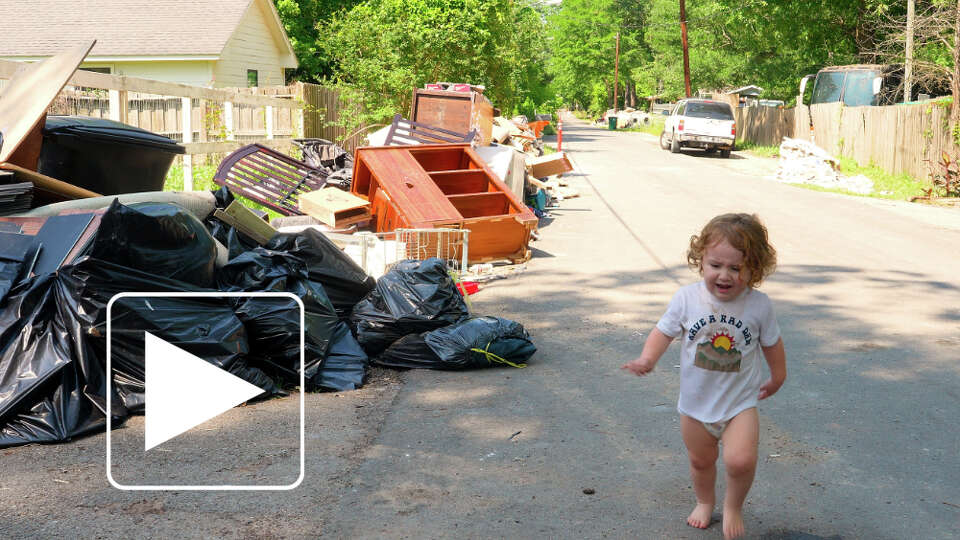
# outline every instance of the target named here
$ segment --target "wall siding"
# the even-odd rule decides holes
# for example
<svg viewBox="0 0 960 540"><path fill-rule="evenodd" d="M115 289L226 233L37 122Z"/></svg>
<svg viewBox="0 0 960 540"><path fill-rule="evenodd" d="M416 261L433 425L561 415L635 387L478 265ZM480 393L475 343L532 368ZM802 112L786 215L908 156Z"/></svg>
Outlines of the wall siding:
<svg viewBox="0 0 960 540"><path fill-rule="evenodd" d="M284 84L283 67L283 52L277 45L269 29L267 15L259 1L254 1L225 47L220 60L214 68L214 87L247 87L247 69L258 70L259 86L275 86Z"/></svg>
<svg viewBox="0 0 960 540"><path fill-rule="evenodd" d="M211 61L155 61L153 62L115 62L111 64L113 68L111 74L185 84L193 86L210 87L213 81L213 66Z"/></svg>

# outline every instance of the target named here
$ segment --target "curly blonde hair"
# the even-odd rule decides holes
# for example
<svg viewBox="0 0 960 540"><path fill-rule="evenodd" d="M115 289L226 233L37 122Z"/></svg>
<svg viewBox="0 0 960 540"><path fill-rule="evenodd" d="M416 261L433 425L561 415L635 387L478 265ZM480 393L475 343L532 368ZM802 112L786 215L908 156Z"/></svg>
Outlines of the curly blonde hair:
<svg viewBox="0 0 960 540"><path fill-rule="evenodd" d="M767 229L756 215L741 213L729 213L714 217L703 228L699 235L691 235L687 258L690 268L701 273L704 253L707 247L723 240L744 254L744 267L751 273L747 285L752 288L756 287L768 276L773 273L776 266L776 251L768 240Z"/></svg>

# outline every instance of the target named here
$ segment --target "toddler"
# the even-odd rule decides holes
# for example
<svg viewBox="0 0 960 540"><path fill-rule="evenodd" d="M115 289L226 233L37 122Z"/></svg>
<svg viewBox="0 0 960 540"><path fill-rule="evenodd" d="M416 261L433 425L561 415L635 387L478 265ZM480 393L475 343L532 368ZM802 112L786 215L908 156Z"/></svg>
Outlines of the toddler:
<svg viewBox="0 0 960 540"><path fill-rule="evenodd" d="M679 290L646 341L640 356L622 367L637 375L645 375L651 371L674 338L681 339L680 395L678 403L683 441L687 449L697 505L686 520L693 527L708 528L715 502L716 461L718 457L718 443L722 442L726 479L726 490L723 506L723 534L728 539L744 535L742 507L753 480L757 461L759 429L757 403L777 392L786 379L785 351L770 299L754 288L775 268L776 252L768 242L767 231L757 217L749 214L725 214L713 218L698 235L691 237L687 258L690 267L699 271L703 279ZM764 382L760 351L769 366L770 378Z"/></svg>

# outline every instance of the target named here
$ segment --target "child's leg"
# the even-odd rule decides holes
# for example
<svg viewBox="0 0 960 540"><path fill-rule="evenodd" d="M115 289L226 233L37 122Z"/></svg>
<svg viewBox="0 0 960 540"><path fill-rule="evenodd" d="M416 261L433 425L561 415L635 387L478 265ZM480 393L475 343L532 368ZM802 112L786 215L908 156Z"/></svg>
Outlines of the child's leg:
<svg viewBox="0 0 960 540"><path fill-rule="evenodd" d="M689 525L699 528L706 528L710 525L712 511L715 504L716 462L718 455L718 440L708 432L701 422L681 414L681 431L690 462L691 479L694 487L697 504L687 519Z"/></svg>
<svg viewBox="0 0 960 540"><path fill-rule="evenodd" d="M729 539L741 536L744 532L742 508L753 481L757 462L759 428L758 423L758 414L756 408L750 408L740 413L730 421L722 435L724 464L726 473L726 491L723 512L723 529L725 538Z"/></svg>

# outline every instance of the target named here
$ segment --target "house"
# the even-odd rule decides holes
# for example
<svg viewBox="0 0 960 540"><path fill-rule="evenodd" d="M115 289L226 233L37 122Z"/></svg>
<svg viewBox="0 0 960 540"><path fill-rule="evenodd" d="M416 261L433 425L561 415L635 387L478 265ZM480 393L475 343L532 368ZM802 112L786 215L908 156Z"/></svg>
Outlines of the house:
<svg viewBox="0 0 960 540"><path fill-rule="evenodd" d="M19 61L37 61L95 38L98 42L79 69L207 87L238 87L284 85L286 71L297 67L297 61L272 0L29 0L0 0L0 13L4 13L4 29L0 34L0 59Z"/></svg>
<svg viewBox="0 0 960 540"><path fill-rule="evenodd" d="M735 96L739 103L739 106L753 106L757 104L758 98L763 91L763 88L755 85L749 85L727 91L723 93L729 96Z"/></svg>

